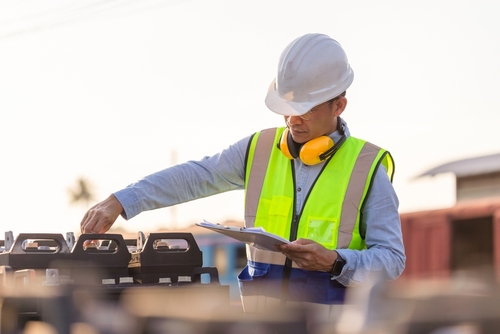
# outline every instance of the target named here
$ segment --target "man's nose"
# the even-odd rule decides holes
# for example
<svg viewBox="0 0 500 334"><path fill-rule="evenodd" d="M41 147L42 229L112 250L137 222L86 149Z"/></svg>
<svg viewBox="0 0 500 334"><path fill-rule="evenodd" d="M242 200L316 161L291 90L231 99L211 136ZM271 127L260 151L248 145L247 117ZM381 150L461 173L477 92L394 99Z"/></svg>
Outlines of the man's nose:
<svg viewBox="0 0 500 334"><path fill-rule="evenodd" d="M303 119L299 116L288 116L287 121L288 124L301 124L303 121Z"/></svg>

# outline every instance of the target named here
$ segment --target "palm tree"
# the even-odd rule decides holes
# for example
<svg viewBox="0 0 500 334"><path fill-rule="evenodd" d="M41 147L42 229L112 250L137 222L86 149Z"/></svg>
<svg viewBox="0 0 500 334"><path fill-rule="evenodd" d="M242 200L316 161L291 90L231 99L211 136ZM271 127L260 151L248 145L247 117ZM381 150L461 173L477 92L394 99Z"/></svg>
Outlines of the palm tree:
<svg viewBox="0 0 500 334"><path fill-rule="evenodd" d="M94 200L94 194L93 187L87 179L83 177L79 177L76 181L76 185L73 189L69 189L70 197L70 201L72 204L83 203L87 209L89 207L89 203Z"/></svg>

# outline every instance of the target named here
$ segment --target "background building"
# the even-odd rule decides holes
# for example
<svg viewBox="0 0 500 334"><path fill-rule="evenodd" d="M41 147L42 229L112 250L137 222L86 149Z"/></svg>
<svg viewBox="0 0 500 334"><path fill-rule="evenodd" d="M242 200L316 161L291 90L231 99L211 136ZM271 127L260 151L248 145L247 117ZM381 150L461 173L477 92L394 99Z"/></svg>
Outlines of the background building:
<svg viewBox="0 0 500 334"><path fill-rule="evenodd" d="M456 178L456 204L452 207L440 209L407 213L401 214L403 234L407 259L407 265L402 277L412 278L427 277L447 277L458 271L473 271L497 279L500 275L500 154L484 156L455 161L436 167L424 173L419 177L432 176L443 173L454 173Z"/></svg>

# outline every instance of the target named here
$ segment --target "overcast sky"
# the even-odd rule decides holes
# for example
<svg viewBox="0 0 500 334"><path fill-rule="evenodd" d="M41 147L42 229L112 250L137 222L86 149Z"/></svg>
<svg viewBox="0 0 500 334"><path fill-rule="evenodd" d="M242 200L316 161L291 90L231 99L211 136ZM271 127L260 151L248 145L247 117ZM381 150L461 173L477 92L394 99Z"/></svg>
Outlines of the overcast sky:
<svg viewBox="0 0 500 334"><path fill-rule="evenodd" d="M95 197L93 204L141 177L180 162L214 154L239 139L263 128L283 125L283 119L266 108L264 101L267 89L275 74L280 53L289 42L304 33L318 32L330 35L344 47L356 77L347 94L349 104L343 115L353 135L370 141L389 150L396 160L395 188L399 196L401 212L447 207L455 202L454 176L445 174L435 177L415 178L426 170L451 161L500 152L498 133L500 102L500 24L497 1L423 0L418 1L364 0L355 1L287 0L95 1L1 0L0 5L0 117L1 225L4 231L25 232L76 232L86 207L71 205L68 190L75 186L77 177L85 177L94 185ZM243 219L243 192L233 192L169 208L144 213L127 222L120 218L116 224L132 231L150 231L160 227L182 227L205 219L214 222Z"/></svg>

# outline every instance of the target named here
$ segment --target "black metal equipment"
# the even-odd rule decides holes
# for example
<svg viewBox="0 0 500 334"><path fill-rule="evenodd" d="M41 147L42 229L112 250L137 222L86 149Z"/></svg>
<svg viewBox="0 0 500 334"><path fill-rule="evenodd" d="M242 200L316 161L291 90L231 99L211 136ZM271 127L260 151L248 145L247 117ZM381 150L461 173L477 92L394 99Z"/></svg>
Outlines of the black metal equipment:
<svg viewBox="0 0 500 334"><path fill-rule="evenodd" d="M203 268L202 253L191 233L152 233L145 239L143 232L138 232L138 238L125 240L121 234L83 234L76 241L72 233L68 233L65 239L61 234L41 233L22 233L14 240L12 232L8 232L0 245L0 333L18 333L30 321L42 320L48 322L59 332L68 332L72 322L82 322L81 318L90 311L83 311L87 302L92 299L92 304L106 303L112 310L125 309L121 299L127 298L128 304L147 296L153 304L156 296L162 295L176 311L183 309L188 313L198 304L197 300L202 301L215 308L229 306L229 286L220 285L217 268L213 267ZM210 275L210 283L202 285L200 277L204 274ZM190 295L192 304L178 304ZM55 312L66 316L62 317L55 316Z"/></svg>

